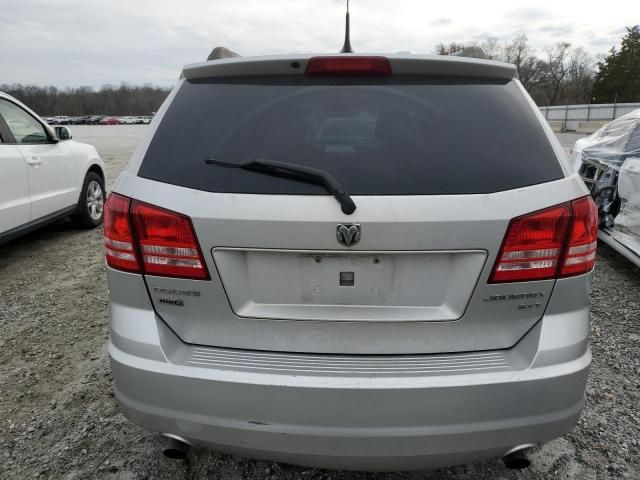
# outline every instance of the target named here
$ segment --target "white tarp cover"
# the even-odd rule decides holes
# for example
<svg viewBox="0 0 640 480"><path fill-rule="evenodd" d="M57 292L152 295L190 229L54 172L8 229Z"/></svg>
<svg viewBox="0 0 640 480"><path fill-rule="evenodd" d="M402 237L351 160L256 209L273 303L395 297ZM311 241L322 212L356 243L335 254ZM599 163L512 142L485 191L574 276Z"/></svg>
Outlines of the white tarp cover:
<svg viewBox="0 0 640 480"><path fill-rule="evenodd" d="M618 194L621 199L621 207L620 211L616 217L614 224L613 237L628 248L640 255L640 157L634 158L627 158L620 168L618 183Z"/></svg>
<svg viewBox="0 0 640 480"><path fill-rule="evenodd" d="M576 143L574 160L574 167L577 171L584 160L591 160L607 167L606 171L602 173L600 181L596 185L596 189L608 185L608 180L616 178L612 176L617 172L617 193L621 201L620 211L612 222L606 221L605 224L613 226L612 237L640 256L640 108L609 123L590 136L580 140Z"/></svg>
<svg viewBox="0 0 640 480"><path fill-rule="evenodd" d="M578 141L574 159L574 166L577 172L582 159L591 159L618 170L627 157L640 157L640 109L637 109L607 124L591 135Z"/></svg>

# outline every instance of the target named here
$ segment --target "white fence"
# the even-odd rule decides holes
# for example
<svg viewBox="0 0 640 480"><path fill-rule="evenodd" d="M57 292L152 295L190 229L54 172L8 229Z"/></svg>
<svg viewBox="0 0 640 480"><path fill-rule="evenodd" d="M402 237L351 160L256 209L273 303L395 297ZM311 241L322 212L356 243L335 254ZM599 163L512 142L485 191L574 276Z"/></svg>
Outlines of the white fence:
<svg viewBox="0 0 640 480"><path fill-rule="evenodd" d="M603 104L575 105L557 106L539 107L542 113L548 121L562 121L564 125L564 130L576 130L579 122L590 121L607 121L612 120L640 108L640 103L618 103L616 104Z"/></svg>

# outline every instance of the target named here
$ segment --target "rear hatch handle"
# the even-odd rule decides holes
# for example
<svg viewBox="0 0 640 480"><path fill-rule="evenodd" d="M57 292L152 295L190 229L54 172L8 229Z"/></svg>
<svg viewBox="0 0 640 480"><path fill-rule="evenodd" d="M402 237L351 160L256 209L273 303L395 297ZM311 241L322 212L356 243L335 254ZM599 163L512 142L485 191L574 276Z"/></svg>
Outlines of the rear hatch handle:
<svg viewBox="0 0 640 480"><path fill-rule="evenodd" d="M333 176L326 171L310 167L284 162L266 159L255 159L244 162L232 162L210 158L207 158L204 163L230 168L238 168L268 175L286 178L293 180L322 186L335 197L340 204L342 212L350 216L356 209L356 205L344 188Z"/></svg>

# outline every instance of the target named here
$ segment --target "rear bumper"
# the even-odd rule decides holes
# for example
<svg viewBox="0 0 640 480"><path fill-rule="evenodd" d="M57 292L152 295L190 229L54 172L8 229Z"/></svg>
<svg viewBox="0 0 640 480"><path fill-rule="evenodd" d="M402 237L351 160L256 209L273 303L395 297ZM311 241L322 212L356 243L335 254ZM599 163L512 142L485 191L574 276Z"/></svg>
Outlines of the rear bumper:
<svg viewBox="0 0 640 480"><path fill-rule="evenodd" d="M195 444L208 445L220 451L290 463L339 469L374 470L401 470L439 467L502 456L514 447L547 441L562 435L575 425L584 403L584 393L591 357L588 342L588 310L583 295L554 295L576 283L586 290L585 278L560 279L544 316L513 348L498 351L441 355L356 355L292 354L194 346L183 343L155 314L140 276L119 273L118 282L112 282L110 355L116 395L127 418L153 431L178 435Z"/></svg>
<svg viewBox="0 0 640 480"><path fill-rule="evenodd" d="M222 369L187 367L131 356L111 343L109 347L117 397L127 418L152 430L179 435L194 443L211 445L218 450L284 462L331 468L373 470L395 470L435 467L502 455L515 446L547 441L567 432L576 422L583 405L583 393L591 357L588 350L580 357L564 364L519 372L468 374L435 377L421 376L398 378L361 378L314 376L291 377L272 373L259 374Z"/></svg>

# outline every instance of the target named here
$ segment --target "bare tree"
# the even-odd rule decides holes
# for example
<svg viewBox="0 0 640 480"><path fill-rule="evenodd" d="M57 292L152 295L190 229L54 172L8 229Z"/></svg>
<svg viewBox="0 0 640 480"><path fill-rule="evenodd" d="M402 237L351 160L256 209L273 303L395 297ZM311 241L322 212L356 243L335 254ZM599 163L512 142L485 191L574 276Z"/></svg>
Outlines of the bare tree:
<svg viewBox="0 0 640 480"><path fill-rule="evenodd" d="M546 77L545 66L544 62L537 57L533 48L529 45L527 36L523 34L503 46L502 50L501 61L514 64L518 72L519 79L525 88L529 91L537 89Z"/></svg>
<svg viewBox="0 0 640 480"><path fill-rule="evenodd" d="M568 62L568 68L565 99L567 103L589 103L594 79L594 70L593 66L595 61L583 48L579 47L572 50L569 55Z"/></svg>
<svg viewBox="0 0 640 480"><path fill-rule="evenodd" d="M553 46L545 49L547 60L545 63L546 67L546 94L549 105L556 105L560 96L564 83L569 71L570 43L566 42L561 42Z"/></svg>
<svg viewBox="0 0 640 480"><path fill-rule="evenodd" d="M464 49L466 45L461 43L451 42L450 44L446 45L442 43L436 45L435 50L436 55L450 55L450 54Z"/></svg>
<svg viewBox="0 0 640 480"><path fill-rule="evenodd" d="M516 37L510 41L502 42L494 38L489 38L479 45L489 59L515 64L519 79L525 88L538 104L545 105L554 105L568 103L587 103L591 93L595 71L596 61L581 47L573 48L566 41L544 49L544 58L539 57L529 43L527 36L523 34ZM470 46L479 46L475 43L461 43L453 42L447 45L442 44L436 45L436 52L445 55Z"/></svg>
<svg viewBox="0 0 640 480"><path fill-rule="evenodd" d="M488 59L501 61L503 57L503 47L496 38L492 37L484 41L479 45L485 53Z"/></svg>
<svg viewBox="0 0 640 480"><path fill-rule="evenodd" d="M503 60L509 63L513 63L516 67L520 66L525 58L527 58L533 54L533 50L529 45L527 36L523 34L513 39L503 47L503 54L502 56Z"/></svg>

